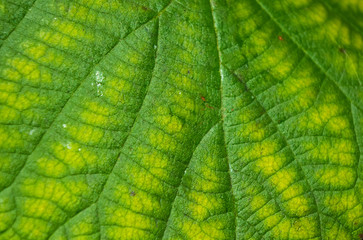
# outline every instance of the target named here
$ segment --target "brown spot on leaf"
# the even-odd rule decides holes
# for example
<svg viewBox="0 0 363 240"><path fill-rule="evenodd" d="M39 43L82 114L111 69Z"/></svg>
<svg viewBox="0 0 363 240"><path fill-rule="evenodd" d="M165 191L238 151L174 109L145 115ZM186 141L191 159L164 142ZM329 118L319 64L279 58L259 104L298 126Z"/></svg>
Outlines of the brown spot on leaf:
<svg viewBox="0 0 363 240"><path fill-rule="evenodd" d="M278 38L281 42L282 41L285 39L283 37L279 35Z"/></svg>
<svg viewBox="0 0 363 240"><path fill-rule="evenodd" d="M212 109L213 109L215 108L211 106L207 104L206 103L206 107Z"/></svg>
<svg viewBox="0 0 363 240"><path fill-rule="evenodd" d="M340 53L345 54L346 54L346 50L342 47L340 47L339 50Z"/></svg>

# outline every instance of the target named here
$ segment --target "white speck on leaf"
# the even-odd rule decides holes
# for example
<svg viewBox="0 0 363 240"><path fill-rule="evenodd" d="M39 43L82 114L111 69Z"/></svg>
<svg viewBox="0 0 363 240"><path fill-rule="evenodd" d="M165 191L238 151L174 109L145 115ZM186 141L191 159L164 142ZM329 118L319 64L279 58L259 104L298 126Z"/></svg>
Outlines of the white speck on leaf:
<svg viewBox="0 0 363 240"><path fill-rule="evenodd" d="M72 147L71 148L71 143L67 143L66 147L68 148L66 149L71 149Z"/></svg>
<svg viewBox="0 0 363 240"><path fill-rule="evenodd" d="M29 133L29 135L32 135L35 131L37 129L32 129Z"/></svg>
<svg viewBox="0 0 363 240"><path fill-rule="evenodd" d="M155 48L153 49L157 49L157 45L152 46Z"/></svg>
<svg viewBox="0 0 363 240"><path fill-rule="evenodd" d="M81 148L78 148L78 151L81 151Z"/></svg>
<svg viewBox="0 0 363 240"><path fill-rule="evenodd" d="M98 71L97 70L95 74L96 76L96 81L97 95L99 96L103 96L102 88L104 77L102 72ZM93 87L93 82L92 85Z"/></svg>
<svg viewBox="0 0 363 240"><path fill-rule="evenodd" d="M225 81L224 80L224 76L223 69L220 69L221 82Z"/></svg>
<svg viewBox="0 0 363 240"><path fill-rule="evenodd" d="M66 128L68 126L66 124L62 124L63 128Z"/></svg>
<svg viewBox="0 0 363 240"><path fill-rule="evenodd" d="M230 163L229 166L230 172L234 172L233 168L232 167Z"/></svg>

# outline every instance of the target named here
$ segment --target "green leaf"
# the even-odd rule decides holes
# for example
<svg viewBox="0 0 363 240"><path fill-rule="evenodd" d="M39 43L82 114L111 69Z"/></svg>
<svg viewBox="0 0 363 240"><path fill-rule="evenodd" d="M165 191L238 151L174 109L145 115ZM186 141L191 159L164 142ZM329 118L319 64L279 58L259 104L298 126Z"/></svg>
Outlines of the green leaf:
<svg viewBox="0 0 363 240"><path fill-rule="evenodd" d="M0 7L0 240L123 239L361 239L363 232L363 189L362 178L363 134L363 2L359 0L279 0L152 0L148 1L112 0L34 0L2 0Z"/></svg>

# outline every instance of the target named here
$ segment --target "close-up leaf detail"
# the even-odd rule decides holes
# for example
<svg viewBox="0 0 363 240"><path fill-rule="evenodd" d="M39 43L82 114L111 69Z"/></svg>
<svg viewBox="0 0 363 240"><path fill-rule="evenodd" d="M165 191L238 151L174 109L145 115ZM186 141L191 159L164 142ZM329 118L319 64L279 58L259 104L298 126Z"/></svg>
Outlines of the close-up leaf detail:
<svg viewBox="0 0 363 240"><path fill-rule="evenodd" d="M340 240L363 239L363 166L363 0L0 0L0 240L9 240L174 239L336 239Z"/></svg>

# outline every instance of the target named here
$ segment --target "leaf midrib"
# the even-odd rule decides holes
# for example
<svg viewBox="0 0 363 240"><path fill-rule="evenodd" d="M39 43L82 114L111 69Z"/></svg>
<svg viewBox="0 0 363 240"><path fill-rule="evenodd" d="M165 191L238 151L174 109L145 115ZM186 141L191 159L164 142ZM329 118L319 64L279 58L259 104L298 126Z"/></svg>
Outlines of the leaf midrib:
<svg viewBox="0 0 363 240"><path fill-rule="evenodd" d="M235 194L233 190L233 188L230 164L230 159L228 153L227 143L226 138L224 124L223 98L223 86L222 79L223 81L222 62L221 53L220 49L220 45L218 35L217 21L213 9L213 5L212 1L214 0L209 0L210 7L213 24L213 28L215 36L218 59L219 70L220 80L220 111L221 121L223 136L223 141L226 154L226 158L228 166L228 173L230 185L230 189L233 208L234 222L234 239L237 239L237 212L236 207Z"/></svg>

